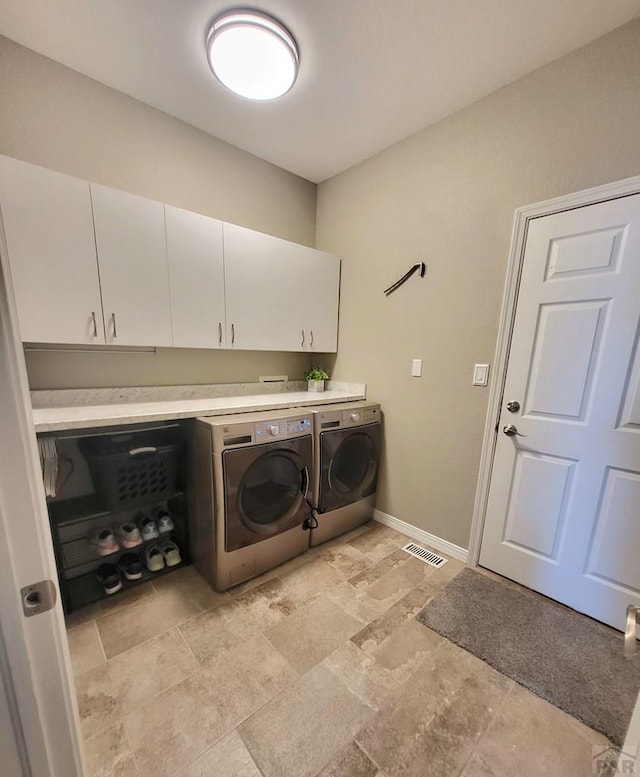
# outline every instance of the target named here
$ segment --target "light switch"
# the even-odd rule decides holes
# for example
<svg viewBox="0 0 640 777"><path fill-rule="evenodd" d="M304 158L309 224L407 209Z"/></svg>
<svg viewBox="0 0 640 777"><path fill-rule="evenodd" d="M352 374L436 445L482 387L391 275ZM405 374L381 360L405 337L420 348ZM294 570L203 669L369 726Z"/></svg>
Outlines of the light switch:
<svg viewBox="0 0 640 777"><path fill-rule="evenodd" d="M413 359L412 362L411 375L414 377L420 377L422 374L422 359Z"/></svg>
<svg viewBox="0 0 640 777"><path fill-rule="evenodd" d="M478 386L487 386L488 384L489 364L476 364L474 368L473 381L473 385Z"/></svg>

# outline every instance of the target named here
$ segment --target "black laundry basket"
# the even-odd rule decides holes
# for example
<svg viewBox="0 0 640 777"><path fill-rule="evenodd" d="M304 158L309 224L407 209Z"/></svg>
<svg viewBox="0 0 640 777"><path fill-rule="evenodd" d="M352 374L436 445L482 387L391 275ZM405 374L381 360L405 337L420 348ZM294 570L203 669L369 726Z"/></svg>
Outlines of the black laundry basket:
<svg viewBox="0 0 640 777"><path fill-rule="evenodd" d="M78 445L87 461L97 495L106 508L112 511L146 505L154 501L160 501L176 493L178 485L179 462L183 444L182 434L179 428L162 429L82 438Z"/></svg>

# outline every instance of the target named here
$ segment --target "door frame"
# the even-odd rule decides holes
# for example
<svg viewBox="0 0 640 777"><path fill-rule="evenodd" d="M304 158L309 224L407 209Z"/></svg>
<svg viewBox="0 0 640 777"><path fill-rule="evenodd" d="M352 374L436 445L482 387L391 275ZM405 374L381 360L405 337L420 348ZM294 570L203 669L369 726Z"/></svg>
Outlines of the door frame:
<svg viewBox="0 0 640 777"><path fill-rule="evenodd" d="M633 177L517 208L515 212L494 361L493 376L490 387L476 492L472 519L467 564L476 568L478 565L497 440L496 427L499 421L514 323L529 222L533 219L640 193L640 176Z"/></svg>
<svg viewBox="0 0 640 777"><path fill-rule="evenodd" d="M23 348L20 336L4 232L0 221L0 401L0 427L4 436L0 459L0 670L3 676L2 684L21 771L25 777L82 777L83 769L78 711L64 618L59 593L54 608L27 619L22 610L21 589L42 580L52 580L58 590L58 580L35 434Z"/></svg>

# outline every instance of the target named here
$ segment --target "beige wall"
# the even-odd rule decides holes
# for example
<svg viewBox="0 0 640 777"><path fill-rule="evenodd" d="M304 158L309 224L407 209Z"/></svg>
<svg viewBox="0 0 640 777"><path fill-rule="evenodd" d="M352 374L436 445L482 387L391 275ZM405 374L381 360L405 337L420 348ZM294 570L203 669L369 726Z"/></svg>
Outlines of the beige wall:
<svg viewBox="0 0 640 777"><path fill-rule="evenodd" d="M0 71L2 75L0 137L0 153L192 210L308 245L315 243L316 186L29 50L0 36ZM261 374L287 373L293 378L300 378L309 358L303 355L231 353L162 350L155 356L72 353L28 354L27 365L32 388L162 384L251 380Z"/></svg>
<svg viewBox="0 0 640 777"><path fill-rule="evenodd" d="M386 454L378 502L381 510L466 548L468 542L488 390L471 386L473 363L493 361L513 215L516 207L640 173L640 20L636 20L578 51L514 83L448 119L413 136L318 187L317 247L337 253L343 258L339 351L334 370L335 379L356 377L368 384L368 396L380 400L385 414ZM429 264L425 280L413 279L387 299L382 290L420 259ZM410 378L411 358L424 359L423 378Z"/></svg>

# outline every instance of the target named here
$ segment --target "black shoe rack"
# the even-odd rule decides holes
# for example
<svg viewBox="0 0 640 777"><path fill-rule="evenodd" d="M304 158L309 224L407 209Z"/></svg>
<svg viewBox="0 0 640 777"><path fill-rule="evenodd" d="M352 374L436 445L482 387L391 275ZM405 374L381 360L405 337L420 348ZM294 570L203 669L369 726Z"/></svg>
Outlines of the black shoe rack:
<svg viewBox="0 0 640 777"><path fill-rule="evenodd" d="M145 427L99 430L85 430L67 436L55 435L61 461L66 462L70 472L56 497L47 501L63 606L67 614L81 607L106 597L113 598L138 585L165 575L190 563L187 513L188 503L185 491L186 473L186 449L183 428L179 424L150 428ZM102 556L89 540L98 530L109 527L115 531L119 525L128 522L136 524L139 514L152 514L158 509L168 510L174 525L172 531L131 548L120 547L112 553ZM99 566L106 563L117 566L121 556L131 552L138 553L143 564L143 578L129 582L121 573L122 590L108 595L96 575ZM169 539L178 545L182 561L178 565L151 573L143 563L147 546Z"/></svg>

